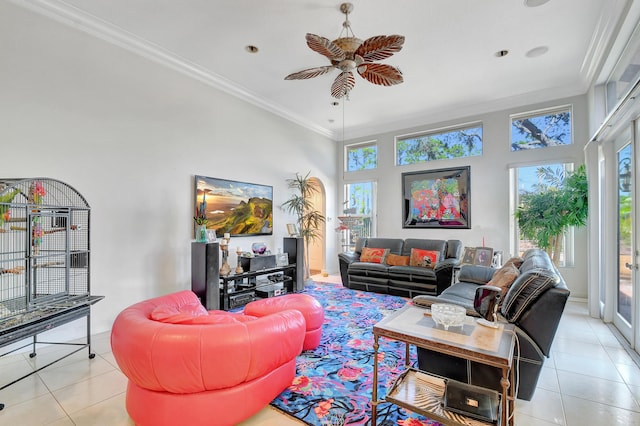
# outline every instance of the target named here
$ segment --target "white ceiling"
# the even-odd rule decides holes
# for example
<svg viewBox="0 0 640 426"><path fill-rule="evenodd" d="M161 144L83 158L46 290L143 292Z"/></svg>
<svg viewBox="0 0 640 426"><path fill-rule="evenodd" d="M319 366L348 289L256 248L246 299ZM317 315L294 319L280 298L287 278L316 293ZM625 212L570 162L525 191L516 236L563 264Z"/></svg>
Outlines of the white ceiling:
<svg viewBox="0 0 640 426"><path fill-rule="evenodd" d="M527 7L524 0L351 0L355 7L349 18L355 35L362 39L377 35L401 34L406 37L404 49L383 62L399 67L403 72L405 83L396 86L384 87L371 84L358 76L350 100L333 107L329 88L338 71L308 80L285 81L283 77L295 71L328 64L328 60L306 46L305 35L307 31L333 40L339 36L344 18L336 0L78 0L12 0L17 4L30 8L170 66L334 139L357 137L521 104L585 93L595 75L594 60L609 45L619 18L610 0L552 0L538 7ZM548 48L547 54L528 58L527 52L542 45ZM253 44L259 48L258 54L250 54L244 48ZM502 49L510 51L507 56L499 58L494 54Z"/></svg>

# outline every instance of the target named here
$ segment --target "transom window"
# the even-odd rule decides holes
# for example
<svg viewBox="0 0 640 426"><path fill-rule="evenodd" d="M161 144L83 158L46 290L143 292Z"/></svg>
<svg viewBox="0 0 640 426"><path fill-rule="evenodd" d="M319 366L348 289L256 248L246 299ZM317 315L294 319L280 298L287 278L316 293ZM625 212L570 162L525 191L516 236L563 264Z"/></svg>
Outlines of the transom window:
<svg viewBox="0 0 640 426"><path fill-rule="evenodd" d="M570 106L556 109L539 112L515 115L511 117L511 151L518 151L552 147L572 144L572 133L571 110Z"/></svg>
<svg viewBox="0 0 640 426"><path fill-rule="evenodd" d="M377 144L374 142L366 142L368 143L363 143L345 146L346 154L346 171L350 172L355 171L375 169L377 168Z"/></svg>
<svg viewBox="0 0 640 426"><path fill-rule="evenodd" d="M402 136L396 138L396 157L398 166L421 163L436 160L475 156L482 156L483 140L483 129L481 124L474 124L476 125L448 129L415 135Z"/></svg>

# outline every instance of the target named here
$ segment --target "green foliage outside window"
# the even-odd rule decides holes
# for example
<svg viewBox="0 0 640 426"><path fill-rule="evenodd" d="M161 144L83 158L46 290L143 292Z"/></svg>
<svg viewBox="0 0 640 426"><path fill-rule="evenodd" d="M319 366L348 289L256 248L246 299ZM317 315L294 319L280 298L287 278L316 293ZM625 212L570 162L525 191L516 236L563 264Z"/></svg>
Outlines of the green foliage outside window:
<svg viewBox="0 0 640 426"><path fill-rule="evenodd" d="M571 127L571 113L568 109L560 112L550 113L516 119L512 119L511 136L511 151L517 151L567 145L572 143Z"/></svg>
<svg viewBox="0 0 640 426"><path fill-rule="evenodd" d="M475 156L482 155L482 126L478 126L448 131L449 132L425 134L397 140L396 144L397 158L397 165L405 165L414 164L436 160Z"/></svg>
<svg viewBox="0 0 640 426"><path fill-rule="evenodd" d="M366 144L368 145L363 145L347 147L347 171L351 172L352 171L375 169L377 168L377 145L373 144Z"/></svg>
<svg viewBox="0 0 640 426"><path fill-rule="evenodd" d="M537 246L547 251L554 263L558 264L562 250L563 234L572 226L585 226L588 213L588 186L585 166L581 165L573 172L566 173L562 168L541 167L536 170L541 181L531 191L527 191L520 196L520 203L515 213L518 226L523 237L536 242Z"/></svg>

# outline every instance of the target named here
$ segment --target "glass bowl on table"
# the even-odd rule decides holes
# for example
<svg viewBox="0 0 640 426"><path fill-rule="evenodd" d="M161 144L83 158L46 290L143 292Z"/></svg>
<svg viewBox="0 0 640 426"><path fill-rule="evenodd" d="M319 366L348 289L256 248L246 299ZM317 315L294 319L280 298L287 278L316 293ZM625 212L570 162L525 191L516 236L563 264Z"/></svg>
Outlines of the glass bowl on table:
<svg viewBox="0 0 640 426"><path fill-rule="evenodd" d="M453 326L463 326L466 316L466 309L463 307L458 305L447 303L435 303L431 305L431 311L432 317L436 324L443 326L445 330Z"/></svg>

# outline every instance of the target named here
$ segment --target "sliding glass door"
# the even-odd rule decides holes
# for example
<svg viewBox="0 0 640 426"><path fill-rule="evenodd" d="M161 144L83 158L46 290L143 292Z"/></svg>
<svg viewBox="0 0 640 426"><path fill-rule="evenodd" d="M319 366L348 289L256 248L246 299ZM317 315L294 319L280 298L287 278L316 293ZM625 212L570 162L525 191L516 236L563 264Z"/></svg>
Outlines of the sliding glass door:
<svg viewBox="0 0 640 426"><path fill-rule="evenodd" d="M629 135L628 137L619 138L615 144L615 164L617 169L616 178L610 186L615 186L616 200L615 208L616 244L617 253L616 260L616 306L614 318L614 323L627 340L635 347L638 341L638 294L636 282L637 278L637 254L635 232L635 205L634 195L635 187L634 180L636 164L635 165L633 136Z"/></svg>

